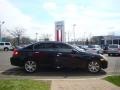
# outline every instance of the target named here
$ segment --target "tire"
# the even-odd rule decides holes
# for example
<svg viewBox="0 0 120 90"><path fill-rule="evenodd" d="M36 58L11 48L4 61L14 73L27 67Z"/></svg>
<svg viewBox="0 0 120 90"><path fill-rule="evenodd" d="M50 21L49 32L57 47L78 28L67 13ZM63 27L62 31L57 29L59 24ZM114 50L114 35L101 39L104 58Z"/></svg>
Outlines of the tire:
<svg viewBox="0 0 120 90"><path fill-rule="evenodd" d="M108 54L108 56L111 56L111 54Z"/></svg>
<svg viewBox="0 0 120 90"><path fill-rule="evenodd" d="M38 70L38 66L36 62L37 61L31 60L27 60L24 65L24 69L26 72L31 73L36 72Z"/></svg>
<svg viewBox="0 0 120 90"><path fill-rule="evenodd" d="M87 63L89 64L87 66L88 72L93 73L97 73L101 70L101 66L100 62L96 60L93 60Z"/></svg>
<svg viewBox="0 0 120 90"><path fill-rule="evenodd" d="M6 46L6 48L4 48L4 51L8 51L9 50Z"/></svg>

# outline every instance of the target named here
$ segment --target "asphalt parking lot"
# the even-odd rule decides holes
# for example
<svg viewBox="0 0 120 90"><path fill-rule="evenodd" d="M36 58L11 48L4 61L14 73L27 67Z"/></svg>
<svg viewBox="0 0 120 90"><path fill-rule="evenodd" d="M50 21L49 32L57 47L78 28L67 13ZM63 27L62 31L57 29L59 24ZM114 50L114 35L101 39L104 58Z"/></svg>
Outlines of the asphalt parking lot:
<svg viewBox="0 0 120 90"><path fill-rule="evenodd" d="M51 69L45 68L47 69L41 69L37 72L32 74L26 73L25 73L23 69L15 66L12 66L10 63L10 57L12 56L12 52L10 51L6 52L2 51L0 51L0 78L2 79L6 78L4 79L9 78L15 78L17 79L22 78L26 79L30 78L37 79L73 79L88 78L99 78L103 77L107 75L116 74L120 74L120 56L114 56L108 57L106 54L105 57L107 58L109 65L108 63L108 68L106 70L102 70L100 73L96 74L91 74L84 70L64 70L58 71Z"/></svg>

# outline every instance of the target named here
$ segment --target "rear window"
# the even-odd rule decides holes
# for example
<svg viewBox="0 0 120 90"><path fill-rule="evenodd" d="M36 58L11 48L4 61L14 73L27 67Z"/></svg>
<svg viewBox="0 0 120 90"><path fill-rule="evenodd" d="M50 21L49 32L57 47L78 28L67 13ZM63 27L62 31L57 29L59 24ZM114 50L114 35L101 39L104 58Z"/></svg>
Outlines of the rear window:
<svg viewBox="0 0 120 90"><path fill-rule="evenodd" d="M23 49L29 50L33 50L33 45L30 45L26 47Z"/></svg>
<svg viewBox="0 0 120 90"><path fill-rule="evenodd" d="M118 45L110 45L109 48L118 48Z"/></svg>
<svg viewBox="0 0 120 90"><path fill-rule="evenodd" d="M4 43L0 43L0 45L4 45Z"/></svg>

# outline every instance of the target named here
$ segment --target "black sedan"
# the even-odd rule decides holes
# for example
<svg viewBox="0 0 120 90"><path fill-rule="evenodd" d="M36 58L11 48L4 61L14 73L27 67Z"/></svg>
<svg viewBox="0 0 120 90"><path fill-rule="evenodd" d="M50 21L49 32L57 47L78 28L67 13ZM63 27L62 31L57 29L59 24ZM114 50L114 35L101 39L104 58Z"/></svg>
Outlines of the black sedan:
<svg viewBox="0 0 120 90"><path fill-rule="evenodd" d="M59 42L50 41L48 42L40 42L33 44L30 45L23 48L18 49L14 50L13 55L10 59L11 64L17 66L24 67L25 71L29 72L30 73L34 72L38 70L38 68L43 67L63 68L84 68L88 70L88 71L92 73L96 73L100 71L102 69L106 69L108 65L108 63L104 57L100 55L87 53L85 52L80 51L79 49L75 48L68 44Z"/></svg>

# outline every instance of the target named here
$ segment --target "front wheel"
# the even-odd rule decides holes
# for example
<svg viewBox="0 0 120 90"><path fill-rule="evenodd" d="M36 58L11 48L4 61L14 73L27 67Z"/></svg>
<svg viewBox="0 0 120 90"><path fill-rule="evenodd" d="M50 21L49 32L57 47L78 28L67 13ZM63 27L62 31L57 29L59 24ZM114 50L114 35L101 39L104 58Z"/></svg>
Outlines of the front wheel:
<svg viewBox="0 0 120 90"><path fill-rule="evenodd" d="M99 61L97 61L93 60L95 61L90 61L88 64L87 68L90 73L97 73L101 70L101 66Z"/></svg>
<svg viewBox="0 0 120 90"><path fill-rule="evenodd" d="M110 52L109 54L108 52L108 56L111 56Z"/></svg>
<svg viewBox="0 0 120 90"><path fill-rule="evenodd" d="M24 67L25 71L29 73L33 73L33 72L37 71L37 63L36 62L32 60L29 60L25 62Z"/></svg>

